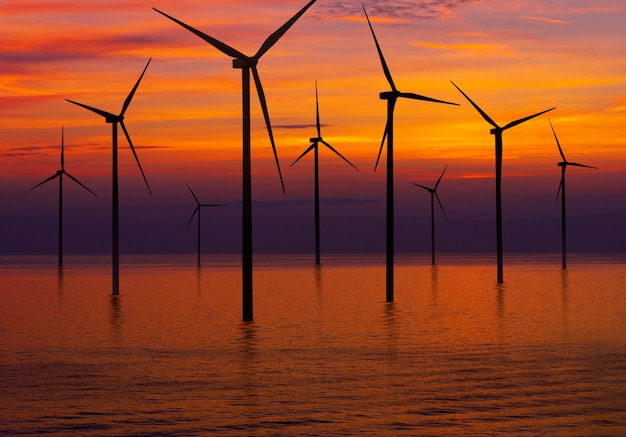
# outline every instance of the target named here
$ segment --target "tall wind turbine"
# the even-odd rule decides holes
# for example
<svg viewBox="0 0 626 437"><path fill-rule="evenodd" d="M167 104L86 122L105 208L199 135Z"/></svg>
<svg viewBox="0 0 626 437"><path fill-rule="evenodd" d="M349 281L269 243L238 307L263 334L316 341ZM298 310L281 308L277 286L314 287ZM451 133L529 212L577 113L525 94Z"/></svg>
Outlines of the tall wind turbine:
<svg viewBox="0 0 626 437"><path fill-rule="evenodd" d="M320 265L320 207L319 184L319 144L321 143L337 155L354 168L357 170L359 169L355 166L327 142L321 137L321 128L319 110L319 105L317 83L316 81L316 115L317 137L310 138L311 145L290 165L292 166L308 153L312 151L314 152L314 168L315 212L315 253L316 265Z"/></svg>
<svg viewBox="0 0 626 437"><path fill-rule="evenodd" d="M557 202L560 193L561 199L561 214L562 236L562 270L566 269L566 204L565 195L565 179L566 169L568 165L579 167L598 169L596 167L567 161L558 139L551 121L549 120L550 125L558 147L559 152L563 160L557 164L561 169L561 178L556 198Z"/></svg>
<svg viewBox="0 0 626 437"><path fill-rule="evenodd" d="M255 55L250 57L222 42L154 8L154 10L180 25L196 35L223 53L233 58L233 68L242 69L242 156L242 195L243 199L242 206L242 291L243 321L253 321L252 256L252 214L250 134L250 72L252 72L272 147L282 187L284 193L284 186L273 135L265 96L258 72L257 65L261 57L276 44L279 40L316 0L311 0L295 15L265 40Z"/></svg>
<svg viewBox="0 0 626 437"><path fill-rule="evenodd" d="M437 193L437 189L447 168L447 165L442 172L436 183L434 187L432 188L422 185L415 183L412 184L420 187L424 189L430 193L431 203L431 243L432 261L432 265L436 265L435 258L435 231L434 208L434 199L436 199L447 222L447 217L439 197Z"/></svg>
<svg viewBox="0 0 626 437"><path fill-rule="evenodd" d="M201 207L207 207L222 206L217 204L200 204L199 200L189 185L185 182L194 199L197 205L186 226L187 227L190 225L196 213L198 217L197 234L197 266L200 267L201 265L200 257L201 249Z"/></svg>
<svg viewBox="0 0 626 437"><path fill-rule="evenodd" d="M98 198L96 194L77 179L65 170L64 159L64 129L62 126L62 132L61 155L60 159L61 163L61 169L56 171L56 173L33 187L30 189L32 190L58 177L59 179L59 196L58 219L58 267L63 267L63 175L65 175L86 190Z"/></svg>
<svg viewBox="0 0 626 437"><path fill-rule="evenodd" d="M93 107L67 99L68 102L75 104L104 117L105 122L112 125L112 295L119 295L119 221L118 190L118 124L121 126L149 192L152 195L148 182L142 168L128 132L124 123L124 116L140 83L151 60L150 58L139 78L124 102L121 110L118 115Z"/></svg>
<svg viewBox="0 0 626 437"><path fill-rule="evenodd" d="M453 82L452 83L465 97L479 113L487 123L494 127L489 131L495 138L495 149L496 167L495 171L496 177L496 221L497 243L497 283L503 283L503 256L502 233L502 218L501 195L501 184L502 164L503 144L502 137L504 131L552 110L555 109L554 107L540 112L511 122L501 127L497 124L473 101Z"/></svg>
<svg viewBox="0 0 626 437"><path fill-rule="evenodd" d="M362 5L367 20L377 49L386 79L391 87L391 91L380 92L380 100L387 100L387 121L383 137L376 162L375 169L376 170L386 138L387 140L387 156L386 221L386 302L394 302L394 177L393 152L394 130L394 110L398 98L405 98L452 105L458 104L435 99L412 93L400 92L395 85L370 21L364 5Z"/></svg>

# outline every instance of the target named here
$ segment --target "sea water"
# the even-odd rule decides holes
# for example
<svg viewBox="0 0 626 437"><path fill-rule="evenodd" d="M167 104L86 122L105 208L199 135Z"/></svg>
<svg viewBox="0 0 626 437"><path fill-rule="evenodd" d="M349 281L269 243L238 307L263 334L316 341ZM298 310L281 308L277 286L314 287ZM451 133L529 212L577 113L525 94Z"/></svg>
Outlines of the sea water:
<svg viewBox="0 0 626 437"><path fill-rule="evenodd" d="M433 268L429 256L397 256L395 303L386 303L384 256L338 255L325 257L317 268L311 256L256 256L254 275L254 322L242 322L240 258L233 256L206 255L201 268L195 267L195 256L123 256L119 296L111 296L110 266L106 257L66 257L66 267L57 270L54 257L0 257L0 435L120 436L271 435L626 435L626 259L622 256L572 256L568 270L562 272L557 255L505 257L505 284L497 285L494 259L490 256L444 255Z"/></svg>

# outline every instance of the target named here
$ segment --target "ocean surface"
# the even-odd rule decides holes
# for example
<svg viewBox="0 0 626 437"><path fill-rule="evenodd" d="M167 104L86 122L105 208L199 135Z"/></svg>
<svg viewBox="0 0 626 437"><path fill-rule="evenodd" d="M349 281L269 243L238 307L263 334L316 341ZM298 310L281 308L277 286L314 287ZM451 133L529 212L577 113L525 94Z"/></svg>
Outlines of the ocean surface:
<svg viewBox="0 0 626 437"><path fill-rule="evenodd" d="M0 435L119 436L300 435L626 435L626 255L570 256L567 272L561 270L558 255L505 256L505 284L497 285L494 256L441 255L437 267L431 267L428 256L397 255L395 303L385 303L384 256L340 255L323 257L321 268L314 265L312 256L256 256L254 275L254 322L242 323L240 257L205 255L200 270L195 265L195 255L179 256L122 256L120 296L111 296L109 257L66 257L66 268L57 270L54 257L0 257Z"/></svg>

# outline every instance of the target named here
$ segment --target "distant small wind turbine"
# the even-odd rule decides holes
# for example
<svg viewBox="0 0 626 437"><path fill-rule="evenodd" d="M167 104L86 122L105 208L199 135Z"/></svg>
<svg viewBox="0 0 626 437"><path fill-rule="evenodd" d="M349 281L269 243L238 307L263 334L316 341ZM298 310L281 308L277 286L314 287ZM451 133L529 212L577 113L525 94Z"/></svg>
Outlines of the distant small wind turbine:
<svg viewBox="0 0 626 437"><path fill-rule="evenodd" d="M118 124L121 126L149 192L152 193L127 130L124 123L124 115L127 110L151 60L150 58L139 78L127 97L124 102L121 110L118 115L95 108L72 100L66 99L69 102L87 109L105 118L105 122L112 124L112 291L113 295L119 295L119 228L118 171Z"/></svg>
<svg viewBox="0 0 626 437"><path fill-rule="evenodd" d="M261 57L276 44L279 40L316 0L311 0L295 15L266 39L254 56L250 57L222 42L154 8L155 11L184 27L223 53L233 58L233 68L238 68L242 70L242 147L243 151L242 166L242 217L242 291L243 321L253 321L252 258L252 209L250 123L250 73L252 73L263 113L273 151L283 191L285 191L273 135L265 96L258 72L257 65Z"/></svg>
<svg viewBox="0 0 626 437"><path fill-rule="evenodd" d="M561 208L562 241L562 270L566 269L566 204L565 193L565 179L566 169L568 165L579 167L598 169L595 167L573 162L568 162L561 147L553 126L549 118L549 122L557 144L559 152L563 160L557 164L561 169L561 178L555 201L558 201L559 193L562 201Z"/></svg>
<svg viewBox="0 0 626 437"><path fill-rule="evenodd" d="M60 159L61 163L61 169L56 171L56 173L33 187L30 189L32 190L58 177L59 179L59 196L58 219L58 267L63 267L63 175L65 175L96 197L98 197L96 194L77 179L65 170L64 159L64 129L62 126L62 132L61 155Z"/></svg>
<svg viewBox="0 0 626 437"><path fill-rule="evenodd" d="M391 87L391 91L380 92L380 100L387 100L387 122L376 162L375 171L377 168L385 141L387 138L387 182L386 197L387 201L386 206L386 302L394 302L394 178L393 151L394 129L394 110L398 98L405 98L452 105L459 105L457 104L435 99L412 93L400 92L395 85L372 26L368 16L364 5L362 5L368 23L378 52L384 73L387 80Z"/></svg>
<svg viewBox="0 0 626 437"><path fill-rule="evenodd" d="M442 172L436 183L434 187L432 188L422 185L415 183L412 184L420 187L424 189L430 193L431 203L431 243L432 261L432 265L436 265L435 258L435 231L434 208L434 199L436 199L447 222L447 217L439 197L437 193L437 189L447 168L447 165Z"/></svg>
<svg viewBox="0 0 626 437"><path fill-rule="evenodd" d="M503 255L502 232L502 217L501 194L501 184L503 145L502 135L504 131L545 113L554 110L554 107L540 112L511 122L502 127L497 124L473 101L453 82L451 82L463 95L489 124L494 127L489 132L495 136L495 149L496 167L495 171L496 187L496 222L497 244L497 281L499 284L503 283Z"/></svg>
<svg viewBox="0 0 626 437"><path fill-rule="evenodd" d="M197 213L198 218L197 233L197 264L199 268L201 265L201 259L200 261L201 253L201 207L207 207L222 206L217 204L201 204L193 191L189 185L185 182L194 199L197 205L186 226L188 228Z"/></svg>
<svg viewBox="0 0 626 437"><path fill-rule="evenodd" d="M350 165L357 170L359 169L355 166L327 142L321 137L321 129L319 109L318 90L316 81L316 115L317 137L310 138L311 145L290 165L292 166L298 162L303 157L310 152L314 150L314 168L315 212L315 253L316 265L320 265L320 207L319 184L319 144L320 142Z"/></svg>

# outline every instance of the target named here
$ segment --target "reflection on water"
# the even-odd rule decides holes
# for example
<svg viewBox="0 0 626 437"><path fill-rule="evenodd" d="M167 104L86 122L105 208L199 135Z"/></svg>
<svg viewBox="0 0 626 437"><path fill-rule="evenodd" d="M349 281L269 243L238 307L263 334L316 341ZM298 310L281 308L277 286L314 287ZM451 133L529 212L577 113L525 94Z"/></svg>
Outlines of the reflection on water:
<svg viewBox="0 0 626 437"><path fill-rule="evenodd" d="M123 295L110 296L109 264L85 264L59 271L39 266L0 267L2 302L0 306L0 434L105 435L417 435L626 435L626 317L626 263L584 265L580 258L565 272L542 259L507 263L507 283L494 286L491 261L441 257L439 265L430 267L427 259L401 259L397 271L396 303L384 303L384 259L330 260L319 268L297 258L263 258L255 272L255 323L240 322L241 278L237 265L222 258L208 259L201 271L194 266L156 258L124 265Z"/></svg>
<svg viewBox="0 0 626 437"><path fill-rule="evenodd" d="M111 332L113 336L119 337L121 335L122 323L123 325L121 301L123 297L119 295L109 295L110 307L110 318Z"/></svg>

